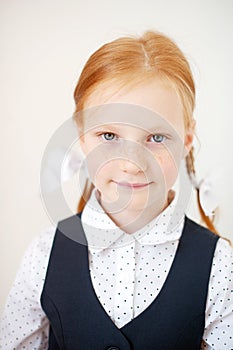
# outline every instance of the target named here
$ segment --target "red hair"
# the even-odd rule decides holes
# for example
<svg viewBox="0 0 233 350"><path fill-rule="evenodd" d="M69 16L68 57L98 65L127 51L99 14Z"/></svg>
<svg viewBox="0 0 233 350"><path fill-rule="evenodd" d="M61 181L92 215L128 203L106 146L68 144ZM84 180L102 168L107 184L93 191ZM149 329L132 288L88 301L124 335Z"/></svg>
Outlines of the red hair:
<svg viewBox="0 0 233 350"><path fill-rule="evenodd" d="M159 79L173 87L179 96L182 103L184 116L184 121L186 129L193 126L193 113L195 105L195 85L191 70L188 62L184 55L175 42L165 35L161 33L152 31L148 31L139 37L123 37L103 45L95 52L90 56L83 69L74 92L74 97L76 108L73 117L81 131L83 122L79 112L83 110L88 99L95 90L101 84L110 83L118 89L124 85L129 86L138 84L153 79ZM77 208L78 212L82 211L89 197L94 186L87 180L84 191ZM204 213L201 207L199 197L199 192L197 189L198 205L201 217L209 229L215 233L218 234L211 220ZM194 151L192 147L189 153L186 157L186 162L187 170L189 175L195 174L194 161Z"/></svg>

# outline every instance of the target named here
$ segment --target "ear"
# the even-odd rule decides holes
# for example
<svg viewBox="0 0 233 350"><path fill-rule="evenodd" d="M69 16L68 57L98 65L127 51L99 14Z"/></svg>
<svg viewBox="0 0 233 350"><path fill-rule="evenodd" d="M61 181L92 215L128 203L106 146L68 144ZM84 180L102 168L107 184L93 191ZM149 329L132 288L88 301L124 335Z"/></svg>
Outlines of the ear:
<svg viewBox="0 0 233 350"><path fill-rule="evenodd" d="M190 127L186 132L184 142L184 150L183 157L185 158L188 154L189 153L192 146L194 137L194 133L196 122L195 120L192 120L192 123Z"/></svg>

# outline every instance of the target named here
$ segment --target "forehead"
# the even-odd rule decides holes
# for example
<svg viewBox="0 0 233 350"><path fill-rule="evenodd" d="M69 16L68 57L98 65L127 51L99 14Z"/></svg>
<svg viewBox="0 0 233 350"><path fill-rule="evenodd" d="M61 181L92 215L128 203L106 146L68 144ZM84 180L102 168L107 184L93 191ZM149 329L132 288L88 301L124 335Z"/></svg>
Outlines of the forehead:
<svg viewBox="0 0 233 350"><path fill-rule="evenodd" d="M157 113L139 105L130 104L122 103L109 103L98 106L93 107L88 109L83 112L83 117L85 121L84 126L85 132L87 132L98 128L102 129L107 126L110 126L112 131L123 130L126 126L129 130L129 127L137 128L139 130L145 130L149 132L158 130L162 131L177 132L173 125L165 118L161 116Z"/></svg>
<svg viewBox="0 0 233 350"><path fill-rule="evenodd" d="M121 124L125 124L146 129L150 129L159 126L168 126L175 129L178 133L183 135L184 129L184 123L183 108L179 97L173 88L166 86L158 80L154 80L134 87L132 83L129 88L122 88L116 92L116 87L114 88L110 85L99 85L89 97L85 104L85 109L83 110L84 126L85 129L96 127L100 125L116 123Z"/></svg>

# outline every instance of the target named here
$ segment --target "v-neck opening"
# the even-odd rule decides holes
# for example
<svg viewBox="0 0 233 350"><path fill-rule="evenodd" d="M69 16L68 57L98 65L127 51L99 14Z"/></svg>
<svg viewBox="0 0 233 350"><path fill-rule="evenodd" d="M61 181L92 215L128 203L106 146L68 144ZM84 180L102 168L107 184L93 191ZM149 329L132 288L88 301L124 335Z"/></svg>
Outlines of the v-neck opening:
<svg viewBox="0 0 233 350"><path fill-rule="evenodd" d="M122 330L131 324L137 319L141 318L148 312L149 312L152 307L159 303L159 301L162 297L165 292L167 285L171 278L173 274L174 267L178 257L180 249L180 244L184 233L185 231L187 218L185 215L185 219L183 228L182 232L176 251L172 262L168 273L162 286L159 292L149 305L140 313L124 325L122 327L118 327L108 314L105 309L98 297L94 288L90 272L88 245L86 247L86 253L85 255L87 260L87 264L85 265L87 268L88 272L86 275L88 279L89 283L91 287L93 298L95 298L99 305L102 310L107 317L118 330ZM81 224L83 236L85 237L84 229L83 228Z"/></svg>

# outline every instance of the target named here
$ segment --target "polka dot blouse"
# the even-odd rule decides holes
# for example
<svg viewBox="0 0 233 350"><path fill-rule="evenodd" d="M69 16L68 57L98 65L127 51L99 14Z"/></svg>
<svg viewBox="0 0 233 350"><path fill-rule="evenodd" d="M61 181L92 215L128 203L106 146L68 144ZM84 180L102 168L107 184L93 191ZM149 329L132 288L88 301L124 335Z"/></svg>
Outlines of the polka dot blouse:
<svg viewBox="0 0 233 350"><path fill-rule="evenodd" d="M88 243L90 274L96 294L107 313L117 327L122 327L147 308L157 296L165 281L174 258L184 224L184 215L176 211L175 198L171 203L161 214L142 229L130 235L121 231L103 210L98 201L97 192L93 191L90 199L84 209L82 216L82 222ZM48 262L56 227L50 227L42 232L32 241L23 258L15 280L7 299L0 326L0 349L5 350L20 349L35 350L48 349L48 338L49 322L41 307L40 298L43 287ZM233 251L228 242L219 238L214 256L210 279L206 309L205 329L201 349L228 350L233 349L233 338L232 334L233 322Z"/></svg>

